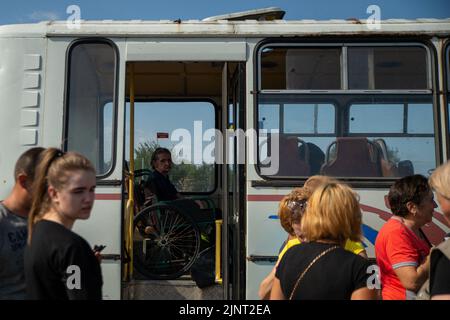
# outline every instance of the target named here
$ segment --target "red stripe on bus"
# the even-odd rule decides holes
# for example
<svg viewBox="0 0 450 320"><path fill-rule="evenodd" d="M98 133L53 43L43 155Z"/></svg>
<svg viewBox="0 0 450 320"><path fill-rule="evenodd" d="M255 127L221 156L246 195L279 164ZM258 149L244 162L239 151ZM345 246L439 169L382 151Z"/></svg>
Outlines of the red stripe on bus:
<svg viewBox="0 0 450 320"><path fill-rule="evenodd" d="M381 218L386 221L389 220L392 215L392 214L386 211L370 206L362 204L360 204L360 208L365 211L374 213L378 215Z"/></svg>
<svg viewBox="0 0 450 320"><path fill-rule="evenodd" d="M445 235L445 231L433 222L432 222L422 227L423 232L424 232L431 243L435 245L439 244L443 239ZM386 211L377 208L362 204L360 204L361 209L367 212L370 212L376 214L381 218L386 221L393 215ZM442 214L434 210L433 217L445 225L447 225Z"/></svg>
<svg viewBox="0 0 450 320"><path fill-rule="evenodd" d="M283 195L248 195L247 197L247 201L279 201L285 196Z"/></svg>
<svg viewBox="0 0 450 320"><path fill-rule="evenodd" d="M96 200L120 200L122 199L121 194L96 194L95 197Z"/></svg>
<svg viewBox="0 0 450 320"><path fill-rule="evenodd" d="M433 213L433 218L434 218L446 226L448 226L450 229L450 224L449 226L443 214L439 212L435 211Z"/></svg>

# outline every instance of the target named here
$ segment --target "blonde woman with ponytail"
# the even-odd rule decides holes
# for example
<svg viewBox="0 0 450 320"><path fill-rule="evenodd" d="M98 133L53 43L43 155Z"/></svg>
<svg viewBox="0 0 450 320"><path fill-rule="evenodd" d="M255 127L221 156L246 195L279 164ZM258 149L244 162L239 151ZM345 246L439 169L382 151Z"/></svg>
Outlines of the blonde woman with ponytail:
<svg viewBox="0 0 450 320"><path fill-rule="evenodd" d="M29 216L28 245L25 252L25 270L28 299L65 300L96 300L102 298L102 276L99 262L90 246L82 237L71 231L75 221L79 219L84 220L89 218L94 203L96 182L95 170L90 161L80 154L72 152L64 153L60 149L48 148L41 155L41 160L36 170L35 179L33 186L34 191L31 211Z"/></svg>

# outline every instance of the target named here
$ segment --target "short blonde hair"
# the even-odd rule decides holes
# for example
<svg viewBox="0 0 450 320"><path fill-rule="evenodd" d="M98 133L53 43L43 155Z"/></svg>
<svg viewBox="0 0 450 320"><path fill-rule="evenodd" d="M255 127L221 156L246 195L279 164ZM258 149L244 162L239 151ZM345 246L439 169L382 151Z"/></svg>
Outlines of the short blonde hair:
<svg viewBox="0 0 450 320"><path fill-rule="evenodd" d="M437 168L432 174L429 180L429 183L432 189L434 190L442 196L448 199L450 199L450 161L449 161Z"/></svg>
<svg viewBox="0 0 450 320"><path fill-rule="evenodd" d="M280 201L278 213L281 225L285 231L291 235L296 235L292 226L293 223L299 223L304 212L306 206L306 202L312 193L308 189L304 188L296 188L293 190Z"/></svg>
<svg viewBox="0 0 450 320"><path fill-rule="evenodd" d="M309 199L305 215L303 216L301 228L303 234L308 241L325 240L337 241L343 245L347 239L354 241L361 241L361 213L356 193L349 187L343 184L335 182L331 182L319 186Z"/></svg>

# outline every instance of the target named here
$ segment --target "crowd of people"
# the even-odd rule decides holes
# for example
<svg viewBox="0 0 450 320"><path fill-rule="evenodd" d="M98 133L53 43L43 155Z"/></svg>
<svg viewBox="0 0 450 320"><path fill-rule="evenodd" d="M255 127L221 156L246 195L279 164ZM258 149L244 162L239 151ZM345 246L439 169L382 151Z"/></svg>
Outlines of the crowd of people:
<svg viewBox="0 0 450 320"><path fill-rule="evenodd" d="M346 184L325 176L311 176L301 188L295 188L281 200L278 211L281 225L288 235L281 247L275 267L260 284L259 295L261 299L283 300L365 300L450 299L450 241L446 240L434 248L420 229L431 221L436 204L434 194L450 226L450 161L435 170L429 179L419 175L407 176L396 181L389 190L388 201L393 215L380 230L375 243L375 252L380 286L374 285L371 279L373 267L362 244L362 216L357 193ZM73 152L66 153L54 148L32 148L21 155L17 161L14 172L15 184L9 196L0 203L0 299L59 299L70 300L87 299L98 300L102 298L102 278L99 252L92 249L88 242L71 230L75 222L89 218L95 200L96 175L94 166L83 155ZM155 174L152 187L159 186L157 197L161 199L176 199L181 197L168 178L171 165L170 151L162 149L153 154L152 164Z"/></svg>
<svg viewBox="0 0 450 320"><path fill-rule="evenodd" d="M429 180L421 175L414 175L401 178L391 186L388 196L388 202L393 215L381 228L375 241L376 269L368 260L361 243L361 213L357 194L349 187L339 181L323 176L311 176L302 188L297 188L281 200L278 213L282 227L288 232L288 238L280 251L278 260L272 271L260 284L259 295L261 299L283 300L287 299L310 300L373 300L377 299L390 300L441 299L450 300L450 243L447 239L433 249L421 228L432 221L433 213L437 205L434 199L434 190L446 220L450 225L450 161L434 171ZM376 281L371 280L372 270L379 270Z"/></svg>

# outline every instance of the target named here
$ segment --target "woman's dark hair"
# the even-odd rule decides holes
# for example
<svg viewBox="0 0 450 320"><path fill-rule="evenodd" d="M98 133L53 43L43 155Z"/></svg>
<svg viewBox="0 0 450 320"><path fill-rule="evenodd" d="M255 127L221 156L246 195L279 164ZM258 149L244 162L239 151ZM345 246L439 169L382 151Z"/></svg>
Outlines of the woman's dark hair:
<svg viewBox="0 0 450 320"><path fill-rule="evenodd" d="M166 148L165 148L160 147L156 148L152 155L151 160L151 166L154 170L155 169L154 164L154 160L155 162L158 158L159 154L167 154L171 155L171 151Z"/></svg>
<svg viewBox="0 0 450 320"><path fill-rule="evenodd" d="M403 178L395 182L391 187L388 195L388 199L391 211L394 215L402 217L406 217L409 213L408 209L406 205L409 202L419 205L422 201L431 191L427 178L422 175L411 175Z"/></svg>

